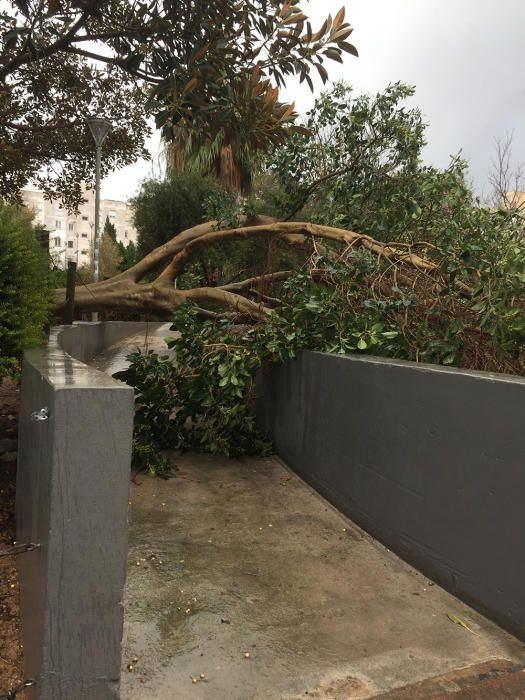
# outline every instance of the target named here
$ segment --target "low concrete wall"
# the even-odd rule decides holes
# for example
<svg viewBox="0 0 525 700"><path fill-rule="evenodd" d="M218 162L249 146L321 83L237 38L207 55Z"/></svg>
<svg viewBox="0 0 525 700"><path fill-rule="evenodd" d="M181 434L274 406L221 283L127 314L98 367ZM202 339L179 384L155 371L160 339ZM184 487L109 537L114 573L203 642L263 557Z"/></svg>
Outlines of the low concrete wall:
<svg viewBox="0 0 525 700"><path fill-rule="evenodd" d="M54 328L50 339L52 343L55 336L56 342L61 349L76 359L84 363L89 362L102 351L122 339L132 335L144 332L146 328L153 329L163 324L158 323L132 322L115 322L103 322L95 323L81 322L68 326L62 326Z"/></svg>
<svg viewBox="0 0 525 700"><path fill-rule="evenodd" d="M127 558L127 516L133 418L133 389L84 364L107 345L144 329L146 324L111 323L107 324L81 324L53 329L48 346L25 352L22 377L17 488L17 539L19 543L35 542L40 544L40 549L19 556L22 624L26 675L37 680L38 685L26 695L41 700L113 700L119 696L123 613L122 600ZM34 413L46 408L48 418L36 421Z"/></svg>
<svg viewBox="0 0 525 700"><path fill-rule="evenodd" d="M272 370L260 383L259 419L273 437L278 455L343 512L414 566L525 640L525 379L356 356L342 357L304 351L297 360Z"/></svg>

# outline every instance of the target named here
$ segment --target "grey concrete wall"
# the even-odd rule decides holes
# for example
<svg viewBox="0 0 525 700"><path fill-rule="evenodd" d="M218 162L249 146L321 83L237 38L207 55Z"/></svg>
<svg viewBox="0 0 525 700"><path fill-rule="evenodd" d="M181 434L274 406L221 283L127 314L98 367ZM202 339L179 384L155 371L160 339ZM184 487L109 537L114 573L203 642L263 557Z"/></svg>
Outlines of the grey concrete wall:
<svg viewBox="0 0 525 700"><path fill-rule="evenodd" d="M525 640L525 379L355 356L342 357L305 351L298 359L263 376L260 384L259 419L274 439L277 453L306 480L348 516L413 565L518 636Z"/></svg>
<svg viewBox="0 0 525 700"><path fill-rule="evenodd" d="M146 328L153 329L160 327L161 323L130 322L113 321L93 323L87 322L79 322L69 326L60 326L54 329L51 338L52 343L54 336L59 347L74 358L83 362L88 362L105 349L122 339L129 336L143 332Z"/></svg>
<svg viewBox="0 0 525 700"><path fill-rule="evenodd" d="M39 700L113 700L119 697L123 613L122 602L127 556L127 516L133 418L133 389L90 367L62 350L62 346L81 359L89 359L107 344L144 329L145 324L113 324L106 329L103 324L83 324L53 330L48 347L27 351L24 356L22 379L17 488L17 539L19 543L38 542L41 549L19 556L21 611L26 676L36 678L39 684L26 695ZM34 421L31 413L47 407L50 415L46 421Z"/></svg>

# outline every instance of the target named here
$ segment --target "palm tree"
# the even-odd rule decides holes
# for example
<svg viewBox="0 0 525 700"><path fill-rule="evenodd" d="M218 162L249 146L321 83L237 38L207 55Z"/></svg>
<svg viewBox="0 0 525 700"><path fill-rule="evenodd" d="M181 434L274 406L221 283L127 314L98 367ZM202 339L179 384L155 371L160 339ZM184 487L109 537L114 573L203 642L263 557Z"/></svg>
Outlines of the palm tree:
<svg viewBox="0 0 525 700"><path fill-rule="evenodd" d="M294 104L289 105L278 102L278 88L274 88L268 80L260 81L259 72L256 68L248 78L228 82L221 86L221 97L206 105L201 105L200 109L206 111L206 127L189 116L168 132L164 132L164 139L168 141L166 157L168 169L184 169L212 175L224 186L245 195L252 191L254 177L263 155L273 146L279 145L294 131L304 131L304 128L293 124L295 117Z"/></svg>

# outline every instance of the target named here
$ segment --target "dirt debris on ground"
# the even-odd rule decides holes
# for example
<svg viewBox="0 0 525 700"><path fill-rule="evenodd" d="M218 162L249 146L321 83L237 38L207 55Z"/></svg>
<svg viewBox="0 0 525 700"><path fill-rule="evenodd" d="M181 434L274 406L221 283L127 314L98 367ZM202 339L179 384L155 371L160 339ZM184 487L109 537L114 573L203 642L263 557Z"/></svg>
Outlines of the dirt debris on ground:
<svg viewBox="0 0 525 700"><path fill-rule="evenodd" d="M15 539L16 446L18 427L17 423L19 399L19 385L17 381L8 378L0 381L0 552L10 547ZM19 613L19 587L16 560L12 557L1 557L0 562L0 695L23 681L23 653L21 639Z"/></svg>

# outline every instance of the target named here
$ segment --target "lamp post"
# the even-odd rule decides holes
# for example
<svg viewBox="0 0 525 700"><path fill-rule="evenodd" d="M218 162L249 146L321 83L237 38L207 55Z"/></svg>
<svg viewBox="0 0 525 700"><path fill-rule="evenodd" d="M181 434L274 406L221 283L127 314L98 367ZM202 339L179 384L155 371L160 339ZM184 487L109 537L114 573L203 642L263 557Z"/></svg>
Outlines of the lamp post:
<svg viewBox="0 0 525 700"><path fill-rule="evenodd" d="M100 181L101 159L101 147L104 140L111 129L112 125L110 121L104 118L93 117L86 120L96 145L96 173L95 196L95 226L94 249L94 280L96 283L99 279L99 261L100 239ZM92 317L92 321L98 321L98 312L93 312Z"/></svg>

